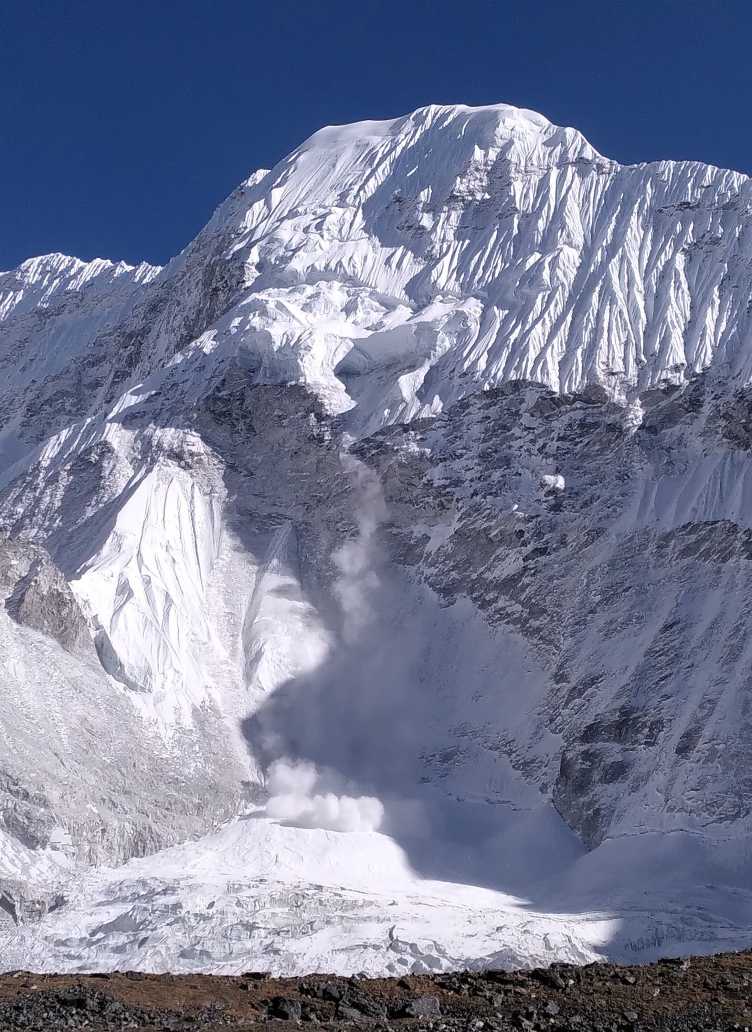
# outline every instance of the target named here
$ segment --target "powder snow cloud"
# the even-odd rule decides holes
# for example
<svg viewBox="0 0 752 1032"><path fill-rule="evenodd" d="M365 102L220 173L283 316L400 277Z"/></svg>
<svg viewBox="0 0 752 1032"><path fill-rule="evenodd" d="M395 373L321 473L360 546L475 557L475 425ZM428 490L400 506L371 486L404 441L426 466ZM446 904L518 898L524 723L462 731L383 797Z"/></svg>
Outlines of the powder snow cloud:
<svg viewBox="0 0 752 1032"><path fill-rule="evenodd" d="M384 808L378 798L366 796L353 796L326 790L326 782L332 778L331 773L322 774L313 764L305 762L291 762L280 758L271 765L268 772L267 783L270 794L266 809L268 815L301 827L316 828L345 832L374 831L380 827L384 814Z"/></svg>

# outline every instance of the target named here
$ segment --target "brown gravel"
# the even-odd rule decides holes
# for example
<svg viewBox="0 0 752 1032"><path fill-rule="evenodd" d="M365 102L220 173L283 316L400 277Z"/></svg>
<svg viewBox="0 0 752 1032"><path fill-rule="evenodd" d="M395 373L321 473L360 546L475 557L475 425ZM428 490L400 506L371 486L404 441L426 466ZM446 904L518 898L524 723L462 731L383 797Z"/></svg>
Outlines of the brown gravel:
<svg viewBox="0 0 752 1032"><path fill-rule="evenodd" d="M128 972L103 975L54 976L17 972L0 976L0 1031L77 1029L104 1032L126 1029L163 1030L248 1030L272 1027L280 1032L304 1026L338 1029L365 1027L376 1030L431 1029L437 1032L459 1029L477 1032L508 1029L595 1032L651 1030L752 1030L752 952L668 961L634 968L599 963L582 968L565 965L525 972L466 973L386 979L347 978L319 975L290 979L272 979L254 972L235 977L199 975L153 975Z"/></svg>

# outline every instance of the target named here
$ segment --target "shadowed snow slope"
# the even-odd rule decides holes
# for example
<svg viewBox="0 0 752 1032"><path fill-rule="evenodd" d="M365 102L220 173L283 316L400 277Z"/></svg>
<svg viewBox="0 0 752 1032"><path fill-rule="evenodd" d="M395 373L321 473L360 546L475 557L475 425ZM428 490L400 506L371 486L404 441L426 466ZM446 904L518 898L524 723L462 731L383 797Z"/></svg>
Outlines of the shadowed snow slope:
<svg viewBox="0 0 752 1032"><path fill-rule="evenodd" d="M431 106L394 120L322 129L273 169L256 172L226 199L200 234L163 269L45 255L0 276L0 960L5 967L398 971L656 954L748 944L752 930L749 660L752 535L752 192L746 176L687 161L622 167L596 153L581 136L532 112L503 106Z"/></svg>

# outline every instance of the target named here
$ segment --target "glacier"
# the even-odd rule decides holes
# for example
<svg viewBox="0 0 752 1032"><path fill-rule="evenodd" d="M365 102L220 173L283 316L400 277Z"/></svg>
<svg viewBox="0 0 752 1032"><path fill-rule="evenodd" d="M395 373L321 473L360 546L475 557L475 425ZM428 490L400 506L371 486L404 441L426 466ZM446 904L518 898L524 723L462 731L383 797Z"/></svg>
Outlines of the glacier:
<svg viewBox="0 0 752 1032"><path fill-rule="evenodd" d="M398 119L322 129L272 169L256 171L221 204L204 229L165 268L47 255L0 274L0 914L0 967L48 970L366 971L373 974L657 956L749 946L752 930L748 563L752 555L752 197L749 177L692 161L622 166L598 154L580 134L521 108L430 106Z"/></svg>

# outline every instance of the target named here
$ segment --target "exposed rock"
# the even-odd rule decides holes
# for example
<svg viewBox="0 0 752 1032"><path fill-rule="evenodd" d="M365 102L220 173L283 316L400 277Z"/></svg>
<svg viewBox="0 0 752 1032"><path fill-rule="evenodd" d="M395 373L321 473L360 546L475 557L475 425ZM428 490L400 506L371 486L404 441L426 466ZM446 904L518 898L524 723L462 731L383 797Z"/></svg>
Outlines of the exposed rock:
<svg viewBox="0 0 752 1032"><path fill-rule="evenodd" d="M290 1021L299 1020L301 1017L301 1004L299 1000L282 997L274 997L269 1003L267 1009L269 1017Z"/></svg>
<svg viewBox="0 0 752 1032"><path fill-rule="evenodd" d="M0 538L0 590L7 612L15 621L38 631L57 641L67 651L93 657L92 639L88 625L79 605L63 575L43 549L28 542Z"/></svg>
<svg viewBox="0 0 752 1032"><path fill-rule="evenodd" d="M399 1013L399 1017L412 1018L431 1018L440 1016L441 1009L438 997L423 995L410 1000L401 1007Z"/></svg>

